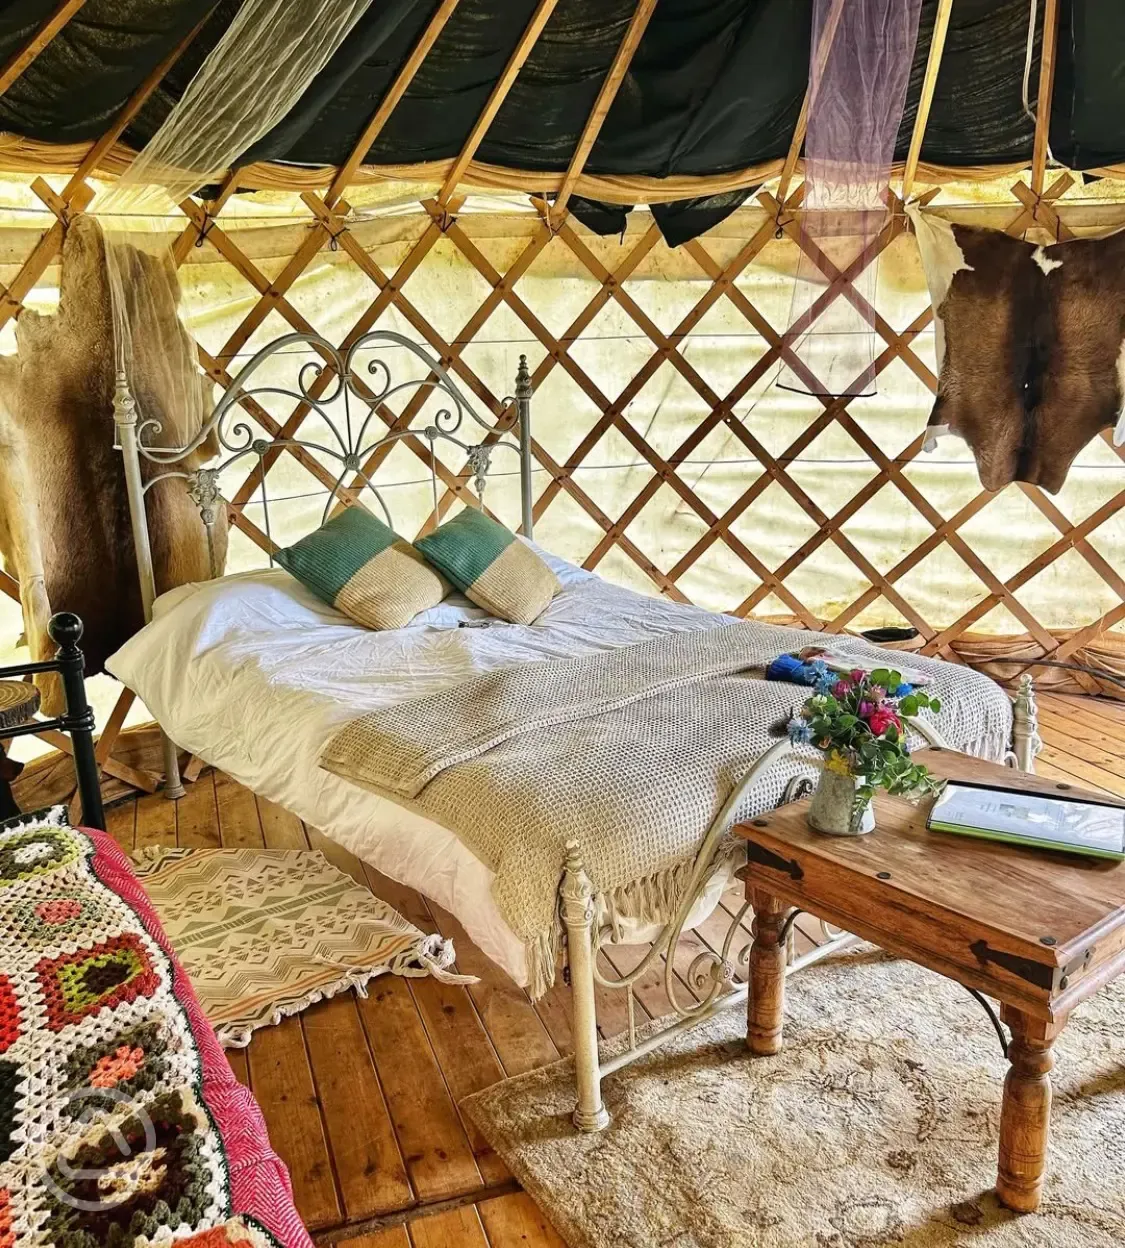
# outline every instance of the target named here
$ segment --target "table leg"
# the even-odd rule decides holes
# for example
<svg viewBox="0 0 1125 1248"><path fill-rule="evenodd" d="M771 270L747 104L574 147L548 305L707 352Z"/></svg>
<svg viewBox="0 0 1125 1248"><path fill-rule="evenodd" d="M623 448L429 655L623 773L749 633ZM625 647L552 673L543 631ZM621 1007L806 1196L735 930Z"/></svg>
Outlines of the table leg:
<svg viewBox="0 0 1125 1248"><path fill-rule="evenodd" d="M1064 1024L1032 1017L1010 1006L1003 1006L1001 1016L1011 1029L1008 1056L1010 1067L1005 1080L1001 1113L997 1194L1003 1203L1017 1212L1032 1212L1039 1204L1045 1173L1052 1094L1050 1072L1054 1064L1053 1044Z"/></svg>
<svg viewBox="0 0 1125 1248"><path fill-rule="evenodd" d="M748 1047L755 1055L772 1055L781 1050L784 1010L786 952L781 933L785 917L790 907L768 893L752 887L749 892L754 911L752 930L754 938L749 961L750 979L747 1040Z"/></svg>

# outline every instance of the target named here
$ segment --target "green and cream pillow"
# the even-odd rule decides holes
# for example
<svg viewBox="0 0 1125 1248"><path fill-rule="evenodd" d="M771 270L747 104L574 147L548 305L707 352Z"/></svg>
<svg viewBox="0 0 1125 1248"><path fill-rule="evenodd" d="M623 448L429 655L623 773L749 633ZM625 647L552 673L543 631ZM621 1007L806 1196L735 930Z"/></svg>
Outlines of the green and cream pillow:
<svg viewBox="0 0 1125 1248"><path fill-rule="evenodd" d="M520 624L530 624L544 611L561 586L555 574L538 554L509 530L480 511L469 507L432 533L415 541L415 548L473 602L499 618Z"/></svg>
<svg viewBox="0 0 1125 1248"><path fill-rule="evenodd" d="M350 507L289 548L281 550L276 557L281 566L323 600L364 626L378 631L405 627L418 613L438 605L450 591L450 584L409 544L371 513L358 506Z"/></svg>

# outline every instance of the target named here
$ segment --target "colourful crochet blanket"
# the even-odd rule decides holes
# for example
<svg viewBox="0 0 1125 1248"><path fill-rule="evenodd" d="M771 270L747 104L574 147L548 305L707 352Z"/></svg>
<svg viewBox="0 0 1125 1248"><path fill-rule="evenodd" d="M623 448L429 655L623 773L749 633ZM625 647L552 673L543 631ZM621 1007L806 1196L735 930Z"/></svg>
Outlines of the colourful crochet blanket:
<svg viewBox="0 0 1125 1248"><path fill-rule="evenodd" d="M105 834L70 828L62 808L0 825L0 1248L58 1245L62 1248L185 1248L268 1247L312 1248L294 1205L286 1169L270 1148L263 1118L250 1092L237 1082L127 858Z"/></svg>

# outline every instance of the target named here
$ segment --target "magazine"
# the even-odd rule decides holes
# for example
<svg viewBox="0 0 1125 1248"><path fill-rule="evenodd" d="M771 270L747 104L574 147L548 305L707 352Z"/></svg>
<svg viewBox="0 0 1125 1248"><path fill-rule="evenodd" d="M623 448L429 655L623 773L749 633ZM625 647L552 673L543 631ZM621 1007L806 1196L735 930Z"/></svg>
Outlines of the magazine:
<svg viewBox="0 0 1125 1248"><path fill-rule="evenodd" d="M1125 808L1019 792L949 783L934 803L926 825L929 829L1120 860L1125 859Z"/></svg>

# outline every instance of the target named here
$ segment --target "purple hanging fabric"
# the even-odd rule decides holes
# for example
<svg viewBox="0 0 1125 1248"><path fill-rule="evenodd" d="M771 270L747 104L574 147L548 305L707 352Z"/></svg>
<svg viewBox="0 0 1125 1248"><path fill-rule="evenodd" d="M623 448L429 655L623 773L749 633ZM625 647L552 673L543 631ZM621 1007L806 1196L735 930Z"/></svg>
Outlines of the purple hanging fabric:
<svg viewBox="0 0 1125 1248"><path fill-rule="evenodd" d="M921 0L814 0L802 226L803 246L797 269L788 330L795 335L794 350L802 366L783 364L778 383L785 388L836 396L874 393L871 366L876 354L876 334L854 298L836 288L829 298L830 281L808 252L822 255L840 272L855 266L889 220L885 195L916 45ZM853 287L858 298L873 304L878 264L871 262L854 278Z"/></svg>

